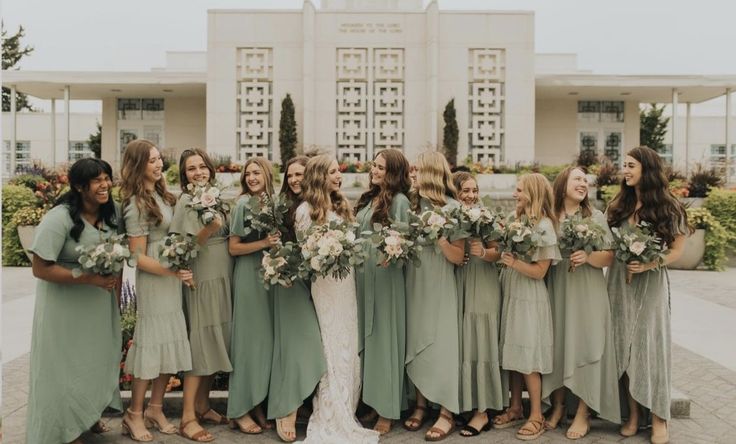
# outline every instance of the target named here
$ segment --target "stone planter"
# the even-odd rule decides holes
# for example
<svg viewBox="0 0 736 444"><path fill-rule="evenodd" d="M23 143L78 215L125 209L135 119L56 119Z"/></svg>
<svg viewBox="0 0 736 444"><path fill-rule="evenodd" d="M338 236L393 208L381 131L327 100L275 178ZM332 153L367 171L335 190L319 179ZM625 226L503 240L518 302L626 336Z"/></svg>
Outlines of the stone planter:
<svg viewBox="0 0 736 444"><path fill-rule="evenodd" d="M21 245L29 259L32 261L32 253L29 252L33 242L35 234L36 226L32 225L26 226L18 226L17 230Z"/></svg>
<svg viewBox="0 0 736 444"><path fill-rule="evenodd" d="M697 197L683 197L679 199L683 204L686 208L699 208L703 207L705 200L705 198Z"/></svg>
<svg viewBox="0 0 736 444"><path fill-rule="evenodd" d="M705 249L705 229L697 229L693 234L687 237L682 256L676 261L667 266L672 269L693 270L699 265L703 258Z"/></svg>
<svg viewBox="0 0 736 444"><path fill-rule="evenodd" d="M480 191L501 190L512 190L516 188L517 176L514 174L479 174L475 176Z"/></svg>
<svg viewBox="0 0 736 444"><path fill-rule="evenodd" d="M363 188L367 189L369 186L369 173L342 173L342 189L355 188Z"/></svg>

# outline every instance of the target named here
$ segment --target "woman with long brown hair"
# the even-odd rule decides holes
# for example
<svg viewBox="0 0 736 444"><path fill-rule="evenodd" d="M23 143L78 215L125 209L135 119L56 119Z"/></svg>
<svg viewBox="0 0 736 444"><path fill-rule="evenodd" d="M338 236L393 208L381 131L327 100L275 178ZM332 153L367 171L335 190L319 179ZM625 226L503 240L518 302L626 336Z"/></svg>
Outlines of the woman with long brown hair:
<svg viewBox="0 0 736 444"><path fill-rule="evenodd" d="M377 251L371 246L369 257L362 268L356 271L358 307L359 340L363 358L363 402L375 410L371 416L378 416L374 429L382 435L390 431L393 420L398 420L405 400L404 395L406 328L406 304L404 267L397 265L384 266L378 262ZM409 175L409 163L401 151L394 149L385 149L375 155L370 174L370 189L361 195L356 206L357 218L361 232L373 232L375 223L386 226L394 222L408 222L408 212L410 205L407 195L411 186Z"/></svg>
<svg viewBox="0 0 736 444"><path fill-rule="evenodd" d="M209 394L214 374L218 372L232 372L232 367L228 355L232 314L231 285L233 262L227 247L228 228L226 224L227 214L218 212L208 225L203 223L197 210L191 207L192 195L188 185L215 185L215 170L214 165L205 151L197 148L183 151L179 162L180 184L182 192L176 206L169 232L193 235L200 246L198 254L192 265L192 271L197 277L196 287L183 287L190 343L192 351L192 371L185 374L183 404L180 433L184 436L199 442L215 439L197 421L215 424L227 424L227 419L210 407Z"/></svg>
<svg viewBox="0 0 736 444"><path fill-rule="evenodd" d="M278 436L285 442L293 442L296 438L296 422L297 410L315 389L326 368L319 327L314 305L312 301L308 282L297 280L289 287L273 286L274 334L274 344L268 403L268 419L276 419L276 428ZM289 160L285 166L281 193L290 203L290 209L285 221L286 230L282 231L281 236L282 241L297 242L294 226L296 209L302 202L302 183L308 158L304 156L298 156Z"/></svg>
<svg viewBox="0 0 736 444"><path fill-rule="evenodd" d="M553 183L554 209L560 225L567 219L576 215L591 219L605 231L604 250L587 253L583 250L573 251L560 251L564 259L550 268L547 278L547 285L553 317L554 344L553 371L542 376L542 398L550 397L553 408L545 423L545 428L554 429L565 420L570 409L576 410L575 418L565 434L569 439L579 439L587 435L590 428L589 409L597 412L600 417L612 422L620 423L620 412L616 364L610 308L603 269L611 264L614 255L610 250L612 238L606 219L602 212L592 207L588 199L588 184L585 172L581 167L570 166L561 171ZM566 409L565 399L578 402ZM562 234L558 227L558 237Z"/></svg>
<svg viewBox="0 0 736 444"><path fill-rule="evenodd" d="M438 441L447 437L454 429L453 413L460 413L460 352L459 348L461 315L454 266L464 262L464 239L452 240L442 237L437 242L438 249L426 247L420 252L421 266L406 268L407 328L406 369L410 381L416 389L416 404L414 412L404 423L406 430L417 431L427 417L427 401L432 402L441 406L440 416L424 437L429 441ZM441 207L455 208L459 206L448 163L440 152L423 152L417 158L417 184L411 195L412 210L419 213Z"/></svg>
<svg viewBox="0 0 736 444"><path fill-rule="evenodd" d="M158 149L151 141L140 139L128 143L123 156L121 196L125 225L131 251L138 255L136 273L137 311L136 325L132 345L128 352L124 371L133 376L131 403L123 419L124 432L134 440L148 442L153 440L153 436L146 430L146 426L154 426L163 434L174 434L178 429L167 420L162 410L165 390L171 374L192 369L191 352L182 305L182 281L187 282L193 278L191 271L182 270L175 272L162 266L158 260L158 249L167 235L172 218L176 199L166 188L166 180L162 172L163 163ZM143 411L146 388L153 379L149 406Z"/></svg>
<svg viewBox="0 0 736 444"><path fill-rule="evenodd" d="M233 314L230 356L233 368L229 381L229 392L227 416L234 419L230 425L246 434L258 434L271 427L267 422L261 404L266 400L268 393L273 351L273 309L271 295L264 287L258 271L262 260L262 252L277 244L280 239L280 233L269 234L251 230L246 234L246 217L249 211L247 203L252 196L261 197L265 194L269 199L273 197L272 169L269 161L262 157L254 157L246 160L240 180L242 192L232 211L230 224L229 253L236 257L233 275Z"/></svg>
<svg viewBox="0 0 736 444"><path fill-rule="evenodd" d="M627 264L615 259L608 272L608 292L611 303L619 375L627 395L629 416L619 432L625 436L632 436L638 432L640 406L650 410L652 414L651 442L658 444L669 442L668 422L670 415L671 365L670 289L666 265L678 259L682 254L686 236L691 232L684 206L671 194L660 156L652 149L643 146L634 148L628 152L624 161L621 189L607 208L607 217L610 227L633 226L641 222L648 222L669 250L663 260L645 264L633 262ZM633 275L630 283L626 282L627 271Z"/></svg>

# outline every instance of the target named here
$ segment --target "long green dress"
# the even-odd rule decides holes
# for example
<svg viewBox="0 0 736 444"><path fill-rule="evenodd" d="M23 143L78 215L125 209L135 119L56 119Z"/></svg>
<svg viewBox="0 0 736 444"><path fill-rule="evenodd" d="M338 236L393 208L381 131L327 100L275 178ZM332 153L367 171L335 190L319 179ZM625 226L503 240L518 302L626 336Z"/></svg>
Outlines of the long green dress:
<svg viewBox="0 0 736 444"><path fill-rule="evenodd" d="M499 341L501 306L501 288L498 271L495 264L487 262L476 256L472 256L465 266L456 268L457 291L463 315L462 328L462 357L460 377L461 383L461 411L494 409L502 411L504 404L508 404L508 384L501 367L499 356Z"/></svg>
<svg viewBox="0 0 736 444"><path fill-rule="evenodd" d="M72 284L59 284L39 279L37 280L30 362L30 382L26 436L27 443L45 443L54 444L71 442L97 422L107 406L122 411L118 382L121 353L121 336L119 310L114 293L92 285ZM73 223L66 206L60 205L48 211L37 228L31 251L38 257L69 269L77 267L79 254L75 249L78 245L90 246L100 242L100 232L86 221L78 243L69 236Z"/></svg>
<svg viewBox="0 0 736 444"><path fill-rule="evenodd" d="M192 267L196 288L183 287L186 317L192 354L192 375L207 376L219 372L231 372L232 368L228 355L230 342L232 311L231 285L233 261L228 251L227 238L229 228L224 225L221 229L207 240L206 244L201 246ZM204 226L196 210L187 206L192 198L190 194L182 193L177 203L170 228L171 232L196 236Z"/></svg>
<svg viewBox="0 0 736 444"><path fill-rule="evenodd" d="M359 336L363 357L363 401L374 409L384 418L399 419L402 410L407 407L404 393L406 341L406 286L403 266L393 265L384 268L378 265L376 248L370 246L370 255L363 267L356 270L359 329ZM389 219L393 222L408 222L409 199L404 195L399 193L393 198L389 212ZM357 214L357 220L360 225L360 231L373 231L373 205L366 205Z"/></svg>
<svg viewBox="0 0 736 444"><path fill-rule="evenodd" d="M553 356L553 338L552 317L548 293L544 280L530 278L509 267L505 267L501 273L501 277L503 300L500 343L502 369L528 374L538 372L544 374L552 372ZM561 259L557 243L555 230L552 221L545 217L537 224L536 229L541 235L541 239L535 252L530 262L552 259L553 264Z"/></svg>
<svg viewBox="0 0 736 444"><path fill-rule="evenodd" d="M609 299L611 306L615 346L619 377L626 373L629 379L629 391L636 401L664 420L670 420L671 382L671 333L670 292L667 268L663 267L632 275L631 285L626 283L626 264L615 259L607 274ZM683 235L687 231L685 225L681 224L678 232Z"/></svg>
<svg viewBox="0 0 736 444"><path fill-rule="evenodd" d="M277 285L272 287L274 318L274 344L270 380L268 406L268 419L284 417L295 411L315 389L326 370L326 365L318 320L311 297L309 283L298 279L288 288ZM297 240L292 228L287 232L282 232L282 238L284 242Z"/></svg>
<svg viewBox="0 0 736 444"><path fill-rule="evenodd" d="M230 355L233 368L229 381L229 394L227 416L231 418L238 418L244 415L267 398L271 371L274 342L273 311L272 294L265 289L259 271L263 255L261 250L250 254L236 256L233 277L233 319ZM263 239L266 235L253 231L246 236L244 221L247 209L245 204L250 195L243 195L237 201L231 215L230 236L239 236L242 242L250 243Z"/></svg>
<svg viewBox="0 0 736 444"><path fill-rule="evenodd" d="M407 328L406 369L410 382L430 401L440 405L455 413L460 412L460 329L462 314L458 299L454 265L445 258L441 251L430 246L425 248L420 252L421 267L406 267ZM421 212L433 208L429 200L421 199L420 204ZM459 205L457 201L449 199L448 206L455 207Z"/></svg>
<svg viewBox="0 0 736 444"><path fill-rule="evenodd" d="M552 266L547 276L547 285L552 306L554 338L553 372L542 377L542 397L546 398L555 390L564 386L583 401L602 418L615 423L620 423L620 409L617 372L610 307L603 270L587 264L577 267L574 272L568 272L570 251L562 251L563 260ZM592 218L605 229L607 234L605 241L607 249L612 239L605 217L599 210L594 209ZM568 410L573 409L578 405L568 405Z"/></svg>
<svg viewBox="0 0 736 444"><path fill-rule="evenodd" d="M132 346L128 352L125 364L125 372L141 379L153 379L162 374L171 374L192 369L191 352L182 305L182 285L180 280L173 276L158 276L136 268L137 317ZM163 220L158 226L141 216L134 196L124 209L125 227L129 237L147 236L147 248L146 255L154 259L158 259L158 249L167 235L173 215L173 209L155 192L154 197L163 216Z"/></svg>

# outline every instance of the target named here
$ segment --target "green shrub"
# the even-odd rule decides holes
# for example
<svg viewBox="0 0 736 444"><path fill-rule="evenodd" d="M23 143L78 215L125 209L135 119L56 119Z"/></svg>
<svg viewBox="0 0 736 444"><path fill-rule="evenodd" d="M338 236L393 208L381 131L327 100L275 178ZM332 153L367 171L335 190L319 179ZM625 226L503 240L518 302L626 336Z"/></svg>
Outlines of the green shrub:
<svg viewBox="0 0 736 444"><path fill-rule="evenodd" d="M732 236L727 245L731 250L736 251L736 237L732 234L736 232L736 191L719 189L712 189L705 201L705 206L728 233Z"/></svg>
<svg viewBox="0 0 736 444"><path fill-rule="evenodd" d="M542 165L539 169L539 173L543 174L550 182L553 182L560 172L569 165Z"/></svg>
<svg viewBox="0 0 736 444"><path fill-rule="evenodd" d="M705 240L705 252L703 262L706 267L711 270L723 270L726 259L726 251L729 240L733 239L734 235L729 233L710 212L707 208L687 208L688 221L695 229L706 229Z"/></svg>
<svg viewBox="0 0 736 444"><path fill-rule="evenodd" d="M47 210L43 208L35 207L23 207L18 210L11 218L11 224L18 226L38 225L45 214L46 214Z"/></svg>
<svg viewBox="0 0 736 444"><path fill-rule="evenodd" d="M600 187L601 200L605 203L605 206L607 206L613 198L617 195L620 190L620 185L604 185Z"/></svg>
<svg viewBox="0 0 736 444"><path fill-rule="evenodd" d="M42 183L47 181L43 176L35 174L22 174L14 177L9 181L9 184L14 185L21 185L26 187L35 192L37 188L37 184Z"/></svg>
<svg viewBox="0 0 736 444"><path fill-rule="evenodd" d="M11 218L19 208L33 206L37 206L38 200L31 189L23 185L7 185L2 188L2 218L3 226L5 226L9 223Z"/></svg>
<svg viewBox="0 0 736 444"><path fill-rule="evenodd" d="M179 168L177 164L172 164L165 172L166 180L169 185L175 185L179 184Z"/></svg>

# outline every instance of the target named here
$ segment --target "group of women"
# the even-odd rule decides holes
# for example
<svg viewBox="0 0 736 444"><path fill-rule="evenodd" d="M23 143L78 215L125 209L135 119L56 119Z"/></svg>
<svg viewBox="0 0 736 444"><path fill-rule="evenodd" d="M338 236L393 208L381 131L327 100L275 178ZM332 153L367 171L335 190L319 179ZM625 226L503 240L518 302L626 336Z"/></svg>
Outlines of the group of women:
<svg viewBox="0 0 736 444"><path fill-rule="evenodd" d="M530 441L566 421L568 407L576 413L565 436L575 440L588 434L591 414L620 423L619 385L627 397L628 418L619 431L627 437L636 433L647 411L651 411L652 443L667 443L670 393L670 340L669 293L666 264L678 258L689 229L682 206L670 193L658 154L646 147L633 148L626 157L621 190L604 215L590 206L585 172L576 166L565 169L552 185L539 173L520 176L515 192L516 208L507 221L527 217L541 236L534 255L526 261L477 238L442 238L420 252L421 266L382 263L373 246L365 264L341 280L328 277L266 290L258 273L263 252L314 225L334 220L359 223L361 232L408 219L408 211L479 205L478 182L466 172L451 173L445 158L437 152L422 152L412 167L400 150L383 150L374 157L369 188L352 207L340 192L341 174L332 156L297 157L286 163L281 191L291 203L283 232L253 232L245 222L250 196L274 195L271 164L261 157L247 160L241 178L242 194L231 211L204 225L192 205L186 184L212 182L216 172L206 152L196 149L183 151L179 162L182 193L178 200L166 189L160 153L152 143L137 139L126 146L121 173L122 211L111 200L111 166L98 159L82 159L69 172L71 189L40 223L33 246L33 271L38 280L32 347L27 440L34 443L80 442L81 433L107 431L99 416L106 407L122 409L118 391L120 336L116 291L120 289L120 276L72 275L78 255L76 246L97 244L105 232L125 232L136 260L137 323L124 368L133 378L131 402L123 417L123 429L134 441L153 441L152 428L164 434L178 433L200 443L214 440L204 423L227 424L245 434L262 433L274 418L279 437L287 443L296 440L296 411L313 395L306 443L375 443L409 409L402 427L415 432L430 418L430 407L439 407L439 414L424 438L439 442L455 430L455 414L471 413L460 434L472 437L486 430L521 425L516 437ZM607 230L607 246L612 245L609 228L649 221L670 249L663 263L621 263L609 251L559 251L557 239L562 221L576 213L591 217ZM191 270L172 271L158 263L158 246L169 232L194 235L201 248ZM171 373L185 372L182 417L176 428L162 412L165 389ZM209 407L209 389L216 372L230 372L228 411L222 415ZM373 423L372 429L361 426L354 417L361 398L368 411L360 420ZM530 412L525 418L521 403L524 386L529 394ZM541 404L548 397L552 406L545 419ZM144 409L148 385L151 397Z"/></svg>

